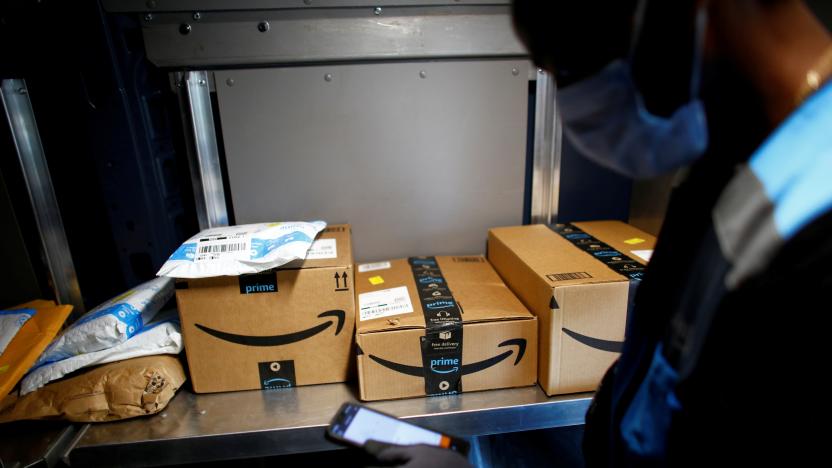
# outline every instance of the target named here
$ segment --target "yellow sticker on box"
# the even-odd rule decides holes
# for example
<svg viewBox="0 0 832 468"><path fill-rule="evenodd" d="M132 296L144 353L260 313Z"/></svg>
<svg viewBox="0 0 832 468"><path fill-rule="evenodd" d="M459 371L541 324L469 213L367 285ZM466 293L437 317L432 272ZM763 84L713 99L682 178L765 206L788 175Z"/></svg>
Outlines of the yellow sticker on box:
<svg viewBox="0 0 832 468"><path fill-rule="evenodd" d="M379 285L384 283L384 279L380 276L373 276L368 279L371 284L374 285Z"/></svg>
<svg viewBox="0 0 832 468"><path fill-rule="evenodd" d="M640 238L635 237L637 238L632 238L624 241L624 243L631 245L634 245L639 244L645 242L645 240Z"/></svg>

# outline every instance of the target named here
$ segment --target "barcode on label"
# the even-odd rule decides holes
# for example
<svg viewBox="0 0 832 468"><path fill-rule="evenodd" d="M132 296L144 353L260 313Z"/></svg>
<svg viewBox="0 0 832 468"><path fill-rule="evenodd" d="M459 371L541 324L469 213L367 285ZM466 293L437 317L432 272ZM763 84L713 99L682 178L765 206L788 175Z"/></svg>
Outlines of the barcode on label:
<svg viewBox="0 0 832 468"><path fill-rule="evenodd" d="M337 245L335 239L319 239L314 241L307 253L306 258L307 260L322 259L330 259L337 258Z"/></svg>
<svg viewBox="0 0 832 468"><path fill-rule="evenodd" d="M206 245L200 246L198 252L199 254L216 253L226 253L239 251L243 250L247 250L247 243L241 242L242 243L218 244L210 245Z"/></svg>
<svg viewBox="0 0 832 468"><path fill-rule="evenodd" d="M210 238L200 239L196 247L195 262L213 261L231 259L248 259L251 254L251 241L248 234L243 233L219 238Z"/></svg>
<svg viewBox="0 0 832 468"><path fill-rule="evenodd" d="M406 314L414 311L413 306L406 286L358 294L359 307L359 316L360 320L369 320L394 315Z"/></svg>
<svg viewBox="0 0 832 468"><path fill-rule="evenodd" d="M388 260L383 262L379 262L363 264L358 265L358 272L361 273L380 270L387 269L391 268L391 264Z"/></svg>
<svg viewBox="0 0 832 468"><path fill-rule="evenodd" d="M570 272L572 273L567 273L547 274L546 277L552 282L581 279L592 278L592 276L585 272Z"/></svg>
<svg viewBox="0 0 832 468"><path fill-rule="evenodd" d="M470 257L453 257L453 261L459 263L483 263L485 258L474 256Z"/></svg>
<svg viewBox="0 0 832 468"><path fill-rule="evenodd" d="M365 308L365 311L371 309L373 314L377 316L381 316L403 312L408 313L412 311L412 308L410 304L393 304L391 305L387 305L372 307Z"/></svg>

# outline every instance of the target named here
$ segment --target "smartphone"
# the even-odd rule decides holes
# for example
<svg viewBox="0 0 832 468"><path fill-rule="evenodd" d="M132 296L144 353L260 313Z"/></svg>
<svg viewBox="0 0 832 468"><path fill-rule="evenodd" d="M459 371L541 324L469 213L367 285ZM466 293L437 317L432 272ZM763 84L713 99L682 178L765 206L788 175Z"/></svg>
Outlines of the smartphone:
<svg viewBox="0 0 832 468"><path fill-rule="evenodd" d="M347 402L343 404L334 417L327 430L327 436L339 442L361 447L369 440L401 445L408 445L425 444L454 450L466 456L470 447L467 441L409 423L359 404Z"/></svg>

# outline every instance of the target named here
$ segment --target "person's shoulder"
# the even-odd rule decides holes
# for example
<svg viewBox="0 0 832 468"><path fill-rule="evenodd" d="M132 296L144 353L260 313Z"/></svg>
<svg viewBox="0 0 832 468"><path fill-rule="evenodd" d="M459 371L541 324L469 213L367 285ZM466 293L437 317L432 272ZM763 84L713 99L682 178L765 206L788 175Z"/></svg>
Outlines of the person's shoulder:
<svg viewBox="0 0 832 468"><path fill-rule="evenodd" d="M791 315L795 312L803 313L809 310L814 310L815 304L828 302L826 298L832 288L832 210L828 210L801 229L777 248L771 259L759 273L749 278L728 295L727 302L733 309L738 307L754 311L752 316L774 320Z"/></svg>

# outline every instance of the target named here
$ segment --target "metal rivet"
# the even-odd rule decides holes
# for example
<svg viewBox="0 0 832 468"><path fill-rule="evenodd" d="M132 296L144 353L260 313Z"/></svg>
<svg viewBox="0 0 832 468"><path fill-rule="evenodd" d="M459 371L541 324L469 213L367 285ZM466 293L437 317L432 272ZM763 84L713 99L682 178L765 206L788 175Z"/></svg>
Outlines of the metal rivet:
<svg viewBox="0 0 832 468"><path fill-rule="evenodd" d="M512 68L512 74L515 76L519 75L519 70L516 68Z"/></svg>
<svg viewBox="0 0 832 468"><path fill-rule="evenodd" d="M377 16L382 14L382 8L380 7L376 7L373 12L375 16L376 15Z"/></svg>
<svg viewBox="0 0 832 468"><path fill-rule="evenodd" d="M544 74L544 70L542 68L538 68L537 70L538 74Z"/></svg>
<svg viewBox="0 0 832 468"><path fill-rule="evenodd" d="M236 81L232 78L228 78L226 81L226 83L229 87L234 86L235 82Z"/></svg>
<svg viewBox="0 0 832 468"><path fill-rule="evenodd" d="M202 410L198 413L201 415L205 415L207 412L206 410Z"/></svg>
<svg viewBox="0 0 832 468"><path fill-rule="evenodd" d="M324 76L325 81L330 82L331 82L333 78L332 74L326 73Z"/></svg>
<svg viewBox="0 0 832 468"><path fill-rule="evenodd" d="M199 85L202 86L206 86L207 83L206 80L202 79L201 78L198 82Z"/></svg>
<svg viewBox="0 0 832 468"><path fill-rule="evenodd" d="M420 70L419 73L420 78L426 78L427 74L425 70Z"/></svg>
<svg viewBox="0 0 832 468"><path fill-rule="evenodd" d="M152 13L146 13L144 16L144 21L146 22L150 22L153 20L153 16Z"/></svg>
<svg viewBox="0 0 832 468"><path fill-rule="evenodd" d="M270 27L269 23L266 21L261 21L258 25L258 30L263 33L269 31Z"/></svg>
<svg viewBox="0 0 832 468"><path fill-rule="evenodd" d="M146 2L146 6L151 9L156 8L157 4L155 0L149 0Z"/></svg>
<svg viewBox="0 0 832 468"><path fill-rule="evenodd" d="M192 17L195 21L199 21L201 18L201 13L199 12L194 12L192 16Z"/></svg>
<svg viewBox="0 0 832 468"><path fill-rule="evenodd" d="M166 413L161 413L160 417L161 416L163 418L167 418L167 413L165 412Z"/></svg>
<svg viewBox="0 0 832 468"><path fill-rule="evenodd" d="M180 34L184 35L188 35L191 31L191 26L188 24L184 23L180 25L179 30Z"/></svg>

